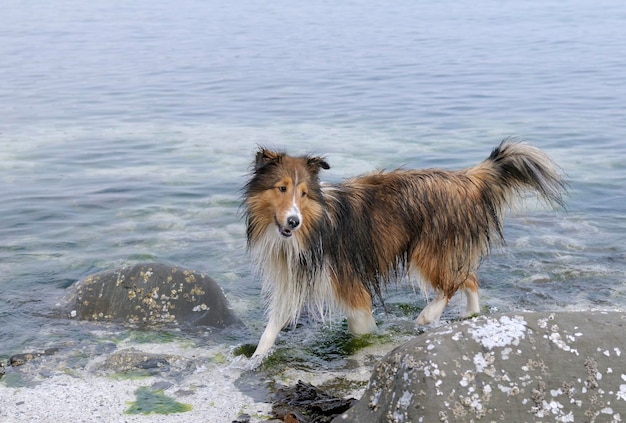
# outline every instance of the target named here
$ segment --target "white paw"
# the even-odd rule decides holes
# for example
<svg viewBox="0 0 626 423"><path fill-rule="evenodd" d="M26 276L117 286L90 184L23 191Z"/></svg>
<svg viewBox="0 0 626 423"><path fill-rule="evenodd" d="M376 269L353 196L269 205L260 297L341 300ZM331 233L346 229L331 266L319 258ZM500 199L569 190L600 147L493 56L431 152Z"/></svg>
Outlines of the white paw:
<svg viewBox="0 0 626 423"><path fill-rule="evenodd" d="M427 325L433 321L428 320L427 315L426 317L423 311L422 311L415 321L415 324L420 326L424 326Z"/></svg>
<svg viewBox="0 0 626 423"><path fill-rule="evenodd" d="M416 320L416 325L426 325L439 320L448 302L448 300L444 297L438 297L429 303L422 311Z"/></svg>
<svg viewBox="0 0 626 423"><path fill-rule="evenodd" d="M259 355L248 358L242 355L236 357L231 363L229 367L236 369L247 371L255 370L260 366L267 355Z"/></svg>

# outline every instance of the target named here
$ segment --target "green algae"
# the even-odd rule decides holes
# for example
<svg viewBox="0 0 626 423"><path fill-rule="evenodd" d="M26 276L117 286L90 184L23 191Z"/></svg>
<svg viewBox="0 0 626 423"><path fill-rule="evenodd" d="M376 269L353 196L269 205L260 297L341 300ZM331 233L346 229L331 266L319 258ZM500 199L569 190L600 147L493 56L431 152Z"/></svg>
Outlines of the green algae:
<svg viewBox="0 0 626 423"><path fill-rule="evenodd" d="M228 363L228 359L227 358L223 353L219 352L212 357L212 361L217 364L224 365Z"/></svg>
<svg viewBox="0 0 626 423"><path fill-rule="evenodd" d="M159 344L171 343L178 340L178 336L167 331L163 330L128 330L130 331L125 331L119 334L117 338L117 342L128 341L140 344L154 343Z"/></svg>
<svg viewBox="0 0 626 423"><path fill-rule="evenodd" d="M1 379L1 383L10 388L23 388L36 386L38 383L28 379L22 374L18 372L11 372L5 374Z"/></svg>
<svg viewBox="0 0 626 423"><path fill-rule="evenodd" d="M327 361L335 361L339 359L345 359L372 345L386 344L393 341L393 334L382 334L378 333L355 336L347 330L347 320L337 325L330 325L321 327L314 339L306 341L299 345L291 345L285 344L275 346L263 360L261 364L261 369L265 370L282 368L286 365L294 366L301 369L313 369L315 365ZM251 358L257 346L253 344L242 344L232 350L233 356L243 356Z"/></svg>
<svg viewBox="0 0 626 423"><path fill-rule="evenodd" d="M179 338L176 335L165 331L137 331L132 334L131 339L134 342L142 344L143 343L171 343L177 340Z"/></svg>
<svg viewBox="0 0 626 423"><path fill-rule="evenodd" d="M347 331L347 325L344 321L343 327L339 329L325 328L321 331L321 336L314 344L308 348L309 352L316 356L325 359L334 359L338 357L348 357L369 346L391 342L391 336L387 334L369 334L356 336Z"/></svg>
<svg viewBox="0 0 626 423"><path fill-rule="evenodd" d="M416 315L420 313L422 311L422 307L416 304L410 303L397 303L399 304L395 304L395 306L402 314L403 315L407 317L411 317Z"/></svg>
<svg viewBox="0 0 626 423"><path fill-rule="evenodd" d="M256 349L256 345L252 344L245 344L237 346L233 350L233 355L236 356L240 356L242 355L248 358L252 357L253 354Z"/></svg>
<svg viewBox="0 0 626 423"><path fill-rule="evenodd" d="M147 369L133 369L129 370L120 372L116 372L109 375L108 376L110 379L119 381L128 380L138 380L145 379L155 375Z"/></svg>
<svg viewBox="0 0 626 423"><path fill-rule="evenodd" d="M309 368L311 364L307 357L303 356L301 351L288 347L276 347L263 361L259 369L266 371L273 371L273 372L285 370L287 365L296 368Z"/></svg>
<svg viewBox="0 0 626 423"><path fill-rule="evenodd" d="M142 414L146 415L151 414L170 414L187 412L192 409L192 405L180 403L165 395L162 390L153 390L148 387L139 387L135 392L137 400L128 404L131 406L125 411L125 414Z"/></svg>

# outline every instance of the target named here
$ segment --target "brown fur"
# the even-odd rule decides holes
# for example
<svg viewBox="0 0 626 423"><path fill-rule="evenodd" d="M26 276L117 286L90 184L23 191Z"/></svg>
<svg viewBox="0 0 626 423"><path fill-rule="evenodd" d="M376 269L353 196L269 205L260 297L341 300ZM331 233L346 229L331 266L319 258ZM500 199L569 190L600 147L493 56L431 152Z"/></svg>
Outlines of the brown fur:
<svg viewBox="0 0 626 423"><path fill-rule="evenodd" d="M408 274L420 276L438 294L438 299L421 314L417 322L427 322L438 318L448 300L461 288L468 294L468 311L476 312L478 283L476 272L481 258L488 254L491 245L503 241L502 224L503 210L516 196L526 191L534 191L550 203L562 205L563 180L549 158L539 150L526 144L504 140L487 159L474 167L457 171L432 169L377 172L346 180L341 184L322 186L318 179L319 170L330 168L324 158L308 156L295 157L265 149L257 153L253 174L245 189L244 205L248 230L248 243L264 281L264 292L268 301L270 322L257 351L261 353L273 344L275 328L295 320L302 307L313 302L319 307L339 308L346 313L350 327L358 334L372 329L371 306L372 295L380 295L388 281ZM271 279L280 279L278 285Z"/></svg>

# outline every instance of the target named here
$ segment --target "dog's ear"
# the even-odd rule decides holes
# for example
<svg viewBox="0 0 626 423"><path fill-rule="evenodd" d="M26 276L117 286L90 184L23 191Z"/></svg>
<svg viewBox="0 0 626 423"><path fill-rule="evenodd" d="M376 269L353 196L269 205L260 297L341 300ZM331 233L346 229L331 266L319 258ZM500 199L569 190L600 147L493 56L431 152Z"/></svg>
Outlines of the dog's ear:
<svg viewBox="0 0 626 423"><path fill-rule="evenodd" d="M256 154L254 170L257 171L271 163L278 163L284 154L261 147Z"/></svg>
<svg viewBox="0 0 626 423"><path fill-rule="evenodd" d="M307 165L312 173L317 174L319 173L320 169L330 169L329 165L324 158L320 157L314 157L311 156L307 157Z"/></svg>

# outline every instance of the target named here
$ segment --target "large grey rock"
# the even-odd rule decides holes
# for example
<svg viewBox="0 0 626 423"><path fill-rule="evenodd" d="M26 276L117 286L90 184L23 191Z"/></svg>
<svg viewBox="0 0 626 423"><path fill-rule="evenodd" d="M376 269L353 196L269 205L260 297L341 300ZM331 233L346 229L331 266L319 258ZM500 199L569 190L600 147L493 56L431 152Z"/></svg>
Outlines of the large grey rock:
<svg viewBox="0 0 626 423"><path fill-rule="evenodd" d="M626 422L626 312L560 312L555 313L521 313L484 316L432 330L393 350L376 367L365 392L358 404L339 417L334 422L515 422Z"/></svg>
<svg viewBox="0 0 626 423"><path fill-rule="evenodd" d="M241 323L230 308L220 286L211 278L202 273L158 263L147 263L106 271L89 276L69 287L70 292L63 301L60 310L70 318L89 320L120 321L136 324L144 324L175 323L194 326L208 326L220 328Z"/></svg>

